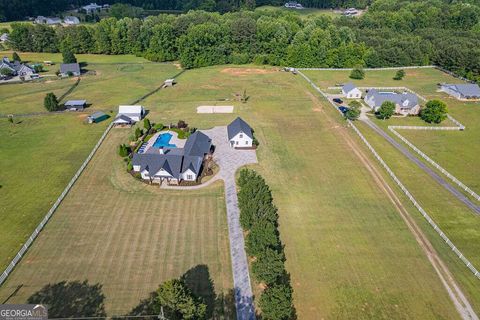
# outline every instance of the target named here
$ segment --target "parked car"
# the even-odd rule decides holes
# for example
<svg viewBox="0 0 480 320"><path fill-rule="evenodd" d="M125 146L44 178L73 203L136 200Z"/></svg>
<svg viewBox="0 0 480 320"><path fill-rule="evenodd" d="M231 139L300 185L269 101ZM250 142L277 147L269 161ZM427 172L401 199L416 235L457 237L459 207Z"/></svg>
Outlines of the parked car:
<svg viewBox="0 0 480 320"><path fill-rule="evenodd" d="M349 109L348 107L343 106L339 106L338 108L342 113L346 113Z"/></svg>
<svg viewBox="0 0 480 320"><path fill-rule="evenodd" d="M344 102L339 98L334 98L333 101L338 104L342 104Z"/></svg>

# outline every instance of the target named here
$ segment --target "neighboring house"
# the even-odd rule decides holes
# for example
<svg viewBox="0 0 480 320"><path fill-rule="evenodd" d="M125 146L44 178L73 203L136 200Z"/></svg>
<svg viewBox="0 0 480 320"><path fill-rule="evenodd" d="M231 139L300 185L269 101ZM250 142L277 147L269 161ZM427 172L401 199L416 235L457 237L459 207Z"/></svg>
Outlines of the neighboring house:
<svg viewBox="0 0 480 320"><path fill-rule="evenodd" d="M346 16L353 16L358 14L358 10L354 8L349 8L345 10L342 14Z"/></svg>
<svg viewBox="0 0 480 320"><path fill-rule="evenodd" d="M22 77L26 79L30 79L33 77L32 76L36 75L35 70L31 67L25 64L23 64L18 61L11 62L7 57L3 57L3 58L0 62L0 69L9 69L13 76L18 76Z"/></svg>
<svg viewBox="0 0 480 320"><path fill-rule="evenodd" d="M301 4L294 1L288 1L290 2L286 2L284 6L287 8L299 9L303 9L304 8Z"/></svg>
<svg viewBox="0 0 480 320"><path fill-rule="evenodd" d="M184 148L176 148L164 147L160 148L152 147L144 153L134 153L132 160L133 170L141 174L142 179L155 183L161 184L165 180L170 183L178 183L182 181L196 181L201 173L206 156L210 155L212 147L212 142L210 138L200 131L196 131L187 139Z"/></svg>
<svg viewBox="0 0 480 320"><path fill-rule="evenodd" d="M121 105L120 107L119 105L119 110L117 115L113 123L117 125L130 125L141 120L145 114L145 110L143 106L137 105Z"/></svg>
<svg viewBox="0 0 480 320"><path fill-rule="evenodd" d="M395 112L396 114L409 115L417 115L420 110L420 106L418 101L418 97L414 94L405 92L404 93L386 92L381 92L375 89L370 89L367 93L364 99L365 103L369 106L376 112L381 107L382 103L386 101L390 101L394 103L396 107Z"/></svg>
<svg viewBox="0 0 480 320"><path fill-rule="evenodd" d="M253 130L244 120L239 117L237 117L234 121L227 126L227 130L229 142L231 147L238 148L251 148L253 145Z"/></svg>
<svg viewBox="0 0 480 320"><path fill-rule="evenodd" d="M0 43L4 43L8 41L9 39L9 35L8 33L4 33L0 35Z"/></svg>
<svg viewBox="0 0 480 320"><path fill-rule="evenodd" d="M480 89L479 85L475 84L441 84L441 90L450 95L460 100L475 100L480 99Z"/></svg>
<svg viewBox="0 0 480 320"><path fill-rule="evenodd" d="M80 67L78 63L71 63L67 64L61 64L60 67L60 74L62 77L66 77L69 76L70 72L73 76L80 76L81 72L81 71Z"/></svg>
<svg viewBox="0 0 480 320"><path fill-rule="evenodd" d="M62 20L60 18L56 17L49 17L39 16L33 21L37 24L45 24L50 25L61 24Z"/></svg>
<svg viewBox="0 0 480 320"><path fill-rule="evenodd" d="M100 5L95 4L97 3L91 3L87 5L82 7L88 14L100 11L103 7Z"/></svg>
<svg viewBox="0 0 480 320"><path fill-rule="evenodd" d="M86 107L87 101L85 100L70 100L66 102L65 103L64 105L66 109L73 111L82 110Z"/></svg>
<svg viewBox="0 0 480 320"><path fill-rule="evenodd" d="M64 24L69 25L76 25L80 24L80 21L78 17L72 16L66 16L64 19Z"/></svg>
<svg viewBox="0 0 480 320"><path fill-rule="evenodd" d="M109 116L103 112L99 111L97 111L87 117L88 123L98 123L105 120L109 118Z"/></svg>
<svg viewBox="0 0 480 320"><path fill-rule="evenodd" d="M348 99L360 99L362 95L362 93L354 84L350 83L347 83L342 86L342 95Z"/></svg>

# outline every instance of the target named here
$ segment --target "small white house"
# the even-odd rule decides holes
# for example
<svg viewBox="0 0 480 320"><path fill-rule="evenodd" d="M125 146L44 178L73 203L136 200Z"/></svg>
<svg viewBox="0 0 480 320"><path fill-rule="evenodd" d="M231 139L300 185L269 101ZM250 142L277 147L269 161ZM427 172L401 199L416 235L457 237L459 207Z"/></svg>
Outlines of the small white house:
<svg viewBox="0 0 480 320"><path fill-rule="evenodd" d="M354 84L350 83L347 83L342 86L342 94L345 98L350 99L359 99L362 97L362 93Z"/></svg>
<svg viewBox="0 0 480 320"><path fill-rule="evenodd" d="M118 113L113 123L119 125L123 125L132 124L141 120L145 114L145 110L143 106L137 105L121 105L120 104Z"/></svg>
<svg viewBox="0 0 480 320"><path fill-rule="evenodd" d="M239 117L237 117L234 121L227 126L228 136L229 141L231 147L236 148L249 148L253 147L253 130L244 120Z"/></svg>

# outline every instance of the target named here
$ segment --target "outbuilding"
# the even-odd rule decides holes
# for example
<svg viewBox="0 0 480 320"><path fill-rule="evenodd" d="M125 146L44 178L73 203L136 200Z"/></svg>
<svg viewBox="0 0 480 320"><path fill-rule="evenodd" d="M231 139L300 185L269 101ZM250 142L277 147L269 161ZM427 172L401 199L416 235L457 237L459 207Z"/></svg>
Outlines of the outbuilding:
<svg viewBox="0 0 480 320"><path fill-rule="evenodd" d="M229 142L231 147L238 148L251 148L253 145L253 130L244 120L239 117L237 117L234 121L227 126L227 130Z"/></svg>
<svg viewBox="0 0 480 320"><path fill-rule="evenodd" d="M109 115L105 114L104 112L98 111L93 113L87 117L88 123L98 123L105 120L109 118Z"/></svg>
<svg viewBox="0 0 480 320"><path fill-rule="evenodd" d="M480 89L479 85L475 84L468 84L462 83L464 84L442 84L440 89L446 93L454 97L459 100L480 100Z"/></svg>
<svg viewBox="0 0 480 320"><path fill-rule="evenodd" d="M352 83L347 83L342 86L342 94L345 98L350 99L360 99L362 95L362 92Z"/></svg>
<svg viewBox="0 0 480 320"><path fill-rule="evenodd" d="M83 110L86 106L87 102L86 100L70 100L66 102L65 103L64 105L67 110L75 111L79 110Z"/></svg>
<svg viewBox="0 0 480 320"><path fill-rule="evenodd" d="M80 76L81 72L81 71L80 67L78 63L69 63L67 64L61 64L60 67L60 74L62 77L66 77L71 75L76 76Z"/></svg>
<svg viewBox="0 0 480 320"><path fill-rule="evenodd" d="M168 79L164 81L164 87L171 87L176 83L175 80L176 79Z"/></svg>

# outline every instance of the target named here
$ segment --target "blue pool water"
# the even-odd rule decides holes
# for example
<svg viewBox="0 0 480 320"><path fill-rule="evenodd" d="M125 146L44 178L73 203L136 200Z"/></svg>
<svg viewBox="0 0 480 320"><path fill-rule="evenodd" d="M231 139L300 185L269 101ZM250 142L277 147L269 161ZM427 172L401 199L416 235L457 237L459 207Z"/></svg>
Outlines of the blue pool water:
<svg viewBox="0 0 480 320"><path fill-rule="evenodd" d="M165 147L176 148L176 145L174 144L170 144L169 141L171 140L172 134L168 133L164 133L159 135L153 145L153 147L160 148Z"/></svg>

